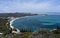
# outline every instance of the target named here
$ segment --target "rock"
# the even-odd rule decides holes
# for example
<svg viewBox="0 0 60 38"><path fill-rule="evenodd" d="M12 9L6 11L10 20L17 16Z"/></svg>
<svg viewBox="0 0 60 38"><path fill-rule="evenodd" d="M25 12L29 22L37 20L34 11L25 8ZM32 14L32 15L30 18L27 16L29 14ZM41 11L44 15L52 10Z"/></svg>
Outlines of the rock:
<svg viewBox="0 0 60 38"><path fill-rule="evenodd" d="M55 34L51 31L47 29L41 29L35 32L33 32L33 34L28 38L60 38L60 34Z"/></svg>

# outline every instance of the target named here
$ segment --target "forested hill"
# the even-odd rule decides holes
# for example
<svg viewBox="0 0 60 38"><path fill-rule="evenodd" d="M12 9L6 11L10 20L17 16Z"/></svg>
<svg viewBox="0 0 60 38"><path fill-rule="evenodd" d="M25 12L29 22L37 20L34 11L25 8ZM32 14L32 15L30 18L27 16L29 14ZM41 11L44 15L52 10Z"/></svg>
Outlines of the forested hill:
<svg viewBox="0 0 60 38"><path fill-rule="evenodd" d="M16 17L27 16L37 15L39 14L35 14L27 13L0 13L0 17Z"/></svg>

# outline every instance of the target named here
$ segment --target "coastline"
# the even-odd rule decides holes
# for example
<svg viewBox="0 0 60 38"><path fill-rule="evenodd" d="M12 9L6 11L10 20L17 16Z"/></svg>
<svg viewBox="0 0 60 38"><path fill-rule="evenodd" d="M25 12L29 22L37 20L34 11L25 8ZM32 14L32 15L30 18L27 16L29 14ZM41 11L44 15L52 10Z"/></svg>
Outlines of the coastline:
<svg viewBox="0 0 60 38"><path fill-rule="evenodd" d="M17 17L15 18L13 17L10 22L10 28L18 30L17 31L18 33L20 30L14 27L12 24L15 20L27 17L32 17L30 16L25 16L23 17ZM54 30L49 30L51 31L56 30L58 29L52 29Z"/></svg>
<svg viewBox="0 0 60 38"><path fill-rule="evenodd" d="M11 18L10 23L10 28L12 28L12 33L20 34L20 30L12 26L12 23L16 20L20 18ZM13 29L16 29L18 31L13 31Z"/></svg>
<svg viewBox="0 0 60 38"><path fill-rule="evenodd" d="M30 17L28 16L23 16L25 17L21 17L13 18L15 17L10 17L10 28L12 28L12 33L21 34L20 30L14 27L12 24L15 20L26 17ZM13 29L16 29L18 31L13 31Z"/></svg>
<svg viewBox="0 0 60 38"><path fill-rule="evenodd" d="M12 18L11 16L10 21L10 26L13 30L14 28L12 25L12 23L16 20L22 18L27 17L29 16L23 16L25 17L21 17L13 18L15 17Z"/></svg>
<svg viewBox="0 0 60 38"><path fill-rule="evenodd" d="M12 25L12 23L16 20L20 18L14 18L12 19L11 17L10 26L13 30L14 28Z"/></svg>

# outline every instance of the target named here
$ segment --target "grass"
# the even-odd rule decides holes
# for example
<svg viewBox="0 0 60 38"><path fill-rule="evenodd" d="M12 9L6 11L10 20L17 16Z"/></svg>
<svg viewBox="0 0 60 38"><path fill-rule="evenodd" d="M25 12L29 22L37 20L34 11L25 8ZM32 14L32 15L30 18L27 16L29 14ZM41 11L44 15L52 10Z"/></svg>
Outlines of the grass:
<svg viewBox="0 0 60 38"><path fill-rule="evenodd" d="M0 32L6 32L8 30L7 26L10 26L5 24L8 22L8 19L1 19L0 17Z"/></svg>
<svg viewBox="0 0 60 38"><path fill-rule="evenodd" d="M19 35L17 34L15 34L13 38L29 38L29 36L33 33L31 32L23 32L23 33Z"/></svg>

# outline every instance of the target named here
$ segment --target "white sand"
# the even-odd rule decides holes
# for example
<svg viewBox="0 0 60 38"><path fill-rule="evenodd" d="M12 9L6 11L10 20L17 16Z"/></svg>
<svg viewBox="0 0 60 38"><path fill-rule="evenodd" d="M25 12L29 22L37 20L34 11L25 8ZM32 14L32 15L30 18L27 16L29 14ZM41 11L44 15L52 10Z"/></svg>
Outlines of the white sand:
<svg viewBox="0 0 60 38"><path fill-rule="evenodd" d="M16 20L20 18L13 18L13 20L12 18L10 22L10 26L13 30L14 28L14 26L13 28L12 23ZM14 33L19 34L20 32L20 30L15 28L17 31L12 31L12 33Z"/></svg>
<svg viewBox="0 0 60 38"><path fill-rule="evenodd" d="M10 26L13 30L14 28L14 26L13 28L12 23L16 20L20 18L13 18L13 20L12 18L10 22Z"/></svg>
<svg viewBox="0 0 60 38"><path fill-rule="evenodd" d="M1 36L3 33L0 33Z"/></svg>
<svg viewBox="0 0 60 38"><path fill-rule="evenodd" d="M11 18L10 25L10 26L13 30L14 28L12 25L13 22L18 19L26 17L30 17L29 16L25 16L23 17L15 18Z"/></svg>
<svg viewBox="0 0 60 38"><path fill-rule="evenodd" d="M21 34L20 30L19 29L15 29L18 31L12 31L12 33Z"/></svg>
<svg viewBox="0 0 60 38"><path fill-rule="evenodd" d="M29 16L25 16L23 17L15 18L11 18L10 25L11 28L14 29L14 26L13 28L12 23L16 20L22 18L27 17Z"/></svg>
<svg viewBox="0 0 60 38"><path fill-rule="evenodd" d="M11 24L16 20L21 18L25 18L24 17L14 18L15 17L11 18L10 25L11 28L14 29L13 25ZM18 31L12 31L12 33L20 34L19 33L21 34L20 30L16 28L15 29ZM24 16L27 17L29 16Z"/></svg>

